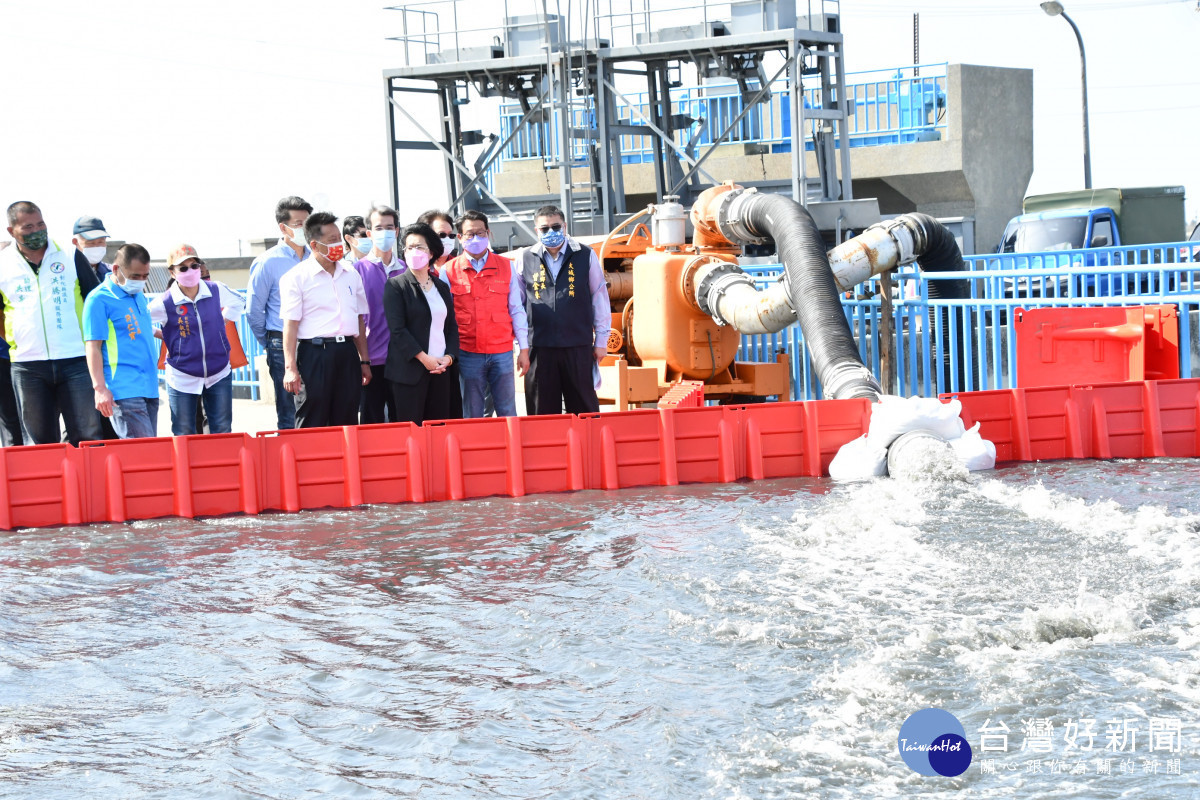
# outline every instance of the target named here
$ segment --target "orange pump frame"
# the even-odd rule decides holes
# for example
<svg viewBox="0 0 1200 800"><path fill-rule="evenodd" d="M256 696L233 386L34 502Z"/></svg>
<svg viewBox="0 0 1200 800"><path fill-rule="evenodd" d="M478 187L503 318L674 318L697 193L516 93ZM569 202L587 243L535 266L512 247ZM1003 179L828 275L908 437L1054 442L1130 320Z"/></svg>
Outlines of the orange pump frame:
<svg viewBox="0 0 1200 800"><path fill-rule="evenodd" d="M735 362L740 335L733 327L718 324L695 303L695 276L700 267L721 262L736 263L742 249L721 234L716 223L716 200L736 187L730 182L704 191L692 207L691 216L695 231L692 243L678 246L654 246L650 230L641 222L628 233L619 232L642 214L635 215L614 230L603 243L593 245L603 266L613 308L612 330L608 345L610 355L601 366L603 384L599 392L601 401L615 403L621 410L635 404L657 402L678 380L702 380L705 399L749 399L756 396L778 396L782 401L791 398L790 371L787 355L779 352L774 362Z"/></svg>

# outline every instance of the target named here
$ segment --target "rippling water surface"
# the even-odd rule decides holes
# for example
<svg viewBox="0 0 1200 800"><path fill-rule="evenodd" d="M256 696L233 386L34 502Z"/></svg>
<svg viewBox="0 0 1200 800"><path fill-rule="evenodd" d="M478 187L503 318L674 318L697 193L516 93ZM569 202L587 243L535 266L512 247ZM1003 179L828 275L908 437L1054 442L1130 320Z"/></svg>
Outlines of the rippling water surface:
<svg viewBox="0 0 1200 800"><path fill-rule="evenodd" d="M968 484L882 481L849 486L809 480L547 496L198 521L174 520L0 534L0 797L306 797L720 798L942 796L1091 798L1200 796L1200 461L1036 463L974 475ZM925 778L907 768L896 751L898 730L909 714L933 705L959 717L976 752L971 769L957 778ZM1096 718L1094 751L1066 750L1065 723ZM1025 720L1050 719L1052 752L1022 749ZM1176 750L1148 750L1151 719L1180 722ZM1108 719L1136 729L1133 752L1105 750ZM1009 726L1008 752L980 752L981 727Z"/></svg>

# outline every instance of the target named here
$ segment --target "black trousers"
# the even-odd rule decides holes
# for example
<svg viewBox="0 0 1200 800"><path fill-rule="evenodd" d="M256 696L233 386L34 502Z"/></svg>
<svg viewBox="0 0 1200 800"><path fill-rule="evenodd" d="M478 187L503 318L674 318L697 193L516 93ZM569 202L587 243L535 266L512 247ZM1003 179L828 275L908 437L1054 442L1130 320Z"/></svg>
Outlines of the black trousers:
<svg viewBox="0 0 1200 800"><path fill-rule="evenodd" d="M387 380L385 376L385 367L381 365L371 365L372 381L366 386L362 387L359 411L359 420L361 424L372 424L397 421L397 413L393 396L391 381Z"/></svg>
<svg viewBox="0 0 1200 800"><path fill-rule="evenodd" d="M462 419L462 405L459 378L458 365L456 361L446 372L436 375L425 373L415 385L392 383L392 389L396 413L395 421L407 421L419 424L429 420Z"/></svg>
<svg viewBox="0 0 1200 800"><path fill-rule="evenodd" d="M0 359L0 445L6 447L23 445L23 437L11 375L11 362L8 358Z"/></svg>
<svg viewBox="0 0 1200 800"><path fill-rule="evenodd" d="M341 343L326 338L321 345L314 345L311 340L300 340L297 349L297 364L303 385L296 399L296 428L308 428L357 424L362 375L359 356L352 337L347 337Z"/></svg>
<svg viewBox="0 0 1200 800"><path fill-rule="evenodd" d="M532 347L530 353L530 368L525 377L525 393L527 413L540 415L558 414L563 413L564 403L566 413L578 414L600 411L593 380L592 369L595 362L593 346L577 347Z"/></svg>

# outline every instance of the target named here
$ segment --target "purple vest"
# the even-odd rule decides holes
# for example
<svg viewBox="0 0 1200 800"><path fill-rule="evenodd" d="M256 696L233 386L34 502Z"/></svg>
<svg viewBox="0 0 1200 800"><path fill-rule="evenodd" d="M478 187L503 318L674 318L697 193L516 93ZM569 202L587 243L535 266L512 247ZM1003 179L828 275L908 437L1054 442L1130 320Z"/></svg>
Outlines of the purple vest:
<svg viewBox="0 0 1200 800"><path fill-rule="evenodd" d="M208 298L177 306L168 292L163 305L167 314L167 320L162 329L164 340L167 350L167 362L178 371L194 376L203 377L214 375L229 365L229 345L226 335L224 318L221 312L219 290L212 282L206 282L211 294Z"/></svg>

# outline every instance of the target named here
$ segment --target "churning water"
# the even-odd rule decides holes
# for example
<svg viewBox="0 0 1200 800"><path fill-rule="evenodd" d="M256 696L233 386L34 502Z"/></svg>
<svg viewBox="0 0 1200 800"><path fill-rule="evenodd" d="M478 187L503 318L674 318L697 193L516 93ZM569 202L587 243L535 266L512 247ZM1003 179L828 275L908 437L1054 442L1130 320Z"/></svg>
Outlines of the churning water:
<svg viewBox="0 0 1200 800"><path fill-rule="evenodd" d="M601 492L187 522L176 520L0 534L0 797L225 797L785 798L959 797L1099 798L1200 796L1200 461L1164 460L1027 464L943 482L879 481L848 486L803 479L729 485ZM959 777L924 777L908 768L897 751L898 730L910 714L927 707L944 708L963 723L975 760Z"/></svg>

